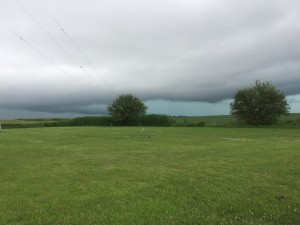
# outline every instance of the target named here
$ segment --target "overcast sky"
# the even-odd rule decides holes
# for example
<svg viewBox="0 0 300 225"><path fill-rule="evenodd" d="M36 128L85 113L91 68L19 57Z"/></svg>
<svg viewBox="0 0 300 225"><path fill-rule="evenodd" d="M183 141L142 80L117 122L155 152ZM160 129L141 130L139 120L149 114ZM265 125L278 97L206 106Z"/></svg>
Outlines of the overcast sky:
<svg viewBox="0 0 300 225"><path fill-rule="evenodd" d="M74 116L98 114L105 113L106 105L121 93L131 93L141 98L149 107L148 112L175 115L220 115L229 113L229 105L236 90L251 85L257 80L265 80L270 81L286 94L294 112L300 112L300 0L158 0L76 0L0 0L0 119L10 118Z"/></svg>

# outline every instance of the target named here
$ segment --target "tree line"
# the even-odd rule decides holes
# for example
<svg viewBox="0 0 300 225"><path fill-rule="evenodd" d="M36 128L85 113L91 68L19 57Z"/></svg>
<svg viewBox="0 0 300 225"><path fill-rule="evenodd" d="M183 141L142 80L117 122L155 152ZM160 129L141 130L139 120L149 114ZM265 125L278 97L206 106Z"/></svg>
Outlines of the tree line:
<svg viewBox="0 0 300 225"><path fill-rule="evenodd" d="M108 116L88 116L69 119L50 119L39 121L28 123L17 122L13 123L3 123L2 126L4 129L9 128L42 127L65 126L172 126L199 127L206 126L206 121L191 121L185 119L181 120L177 118L166 115L146 114L147 106L137 97L131 94L121 94L111 104L107 105ZM271 82L265 81L264 82L256 81L252 86L238 90L234 96L233 101L230 105L230 114L246 125L271 125L277 122L281 115L288 114L290 108L283 92L277 89ZM300 118L295 120L287 121L285 125L299 125L300 121ZM227 124L226 126L235 126L238 124Z"/></svg>
<svg viewBox="0 0 300 225"><path fill-rule="evenodd" d="M230 114L234 116L239 120L243 121L247 124L252 125L271 125L275 123L281 115L288 113L290 108L287 102L286 97L283 92L277 89L271 82L267 81L262 82L258 80L252 86L238 90L233 98L234 100L230 105ZM138 125L142 122L141 118L146 115L147 106L137 97L130 94L124 94L116 98L112 103L108 105L107 109L112 118L113 123L120 125Z"/></svg>

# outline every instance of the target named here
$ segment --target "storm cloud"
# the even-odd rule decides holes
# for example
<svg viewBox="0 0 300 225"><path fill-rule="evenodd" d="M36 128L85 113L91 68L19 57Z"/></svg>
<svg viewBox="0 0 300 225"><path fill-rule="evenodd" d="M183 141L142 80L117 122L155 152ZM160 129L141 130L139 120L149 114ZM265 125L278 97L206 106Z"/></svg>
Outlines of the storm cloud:
<svg viewBox="0 0 300 225"><path fill-rule="evenodd" d="M0 0L0 39L0 109L26 110L41 112L90 114L105 113L105 106L120 93L132 93L147 101L195 102L218 103L232 98L237 89L251 85L256 80L269 80L288 96L300 94L300 2L296 0L268 0L264 1L252 0L214 0L210 1L198 0L168 0L164 1L152 0L123 0L101 1L92 0L78 1L39 0L17 1Z"/></svg>

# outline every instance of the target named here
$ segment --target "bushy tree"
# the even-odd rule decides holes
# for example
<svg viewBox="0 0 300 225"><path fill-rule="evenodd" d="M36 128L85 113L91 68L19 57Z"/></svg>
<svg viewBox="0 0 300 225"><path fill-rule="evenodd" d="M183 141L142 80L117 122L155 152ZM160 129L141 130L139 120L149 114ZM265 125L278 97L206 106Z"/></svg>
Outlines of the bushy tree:
<svg viewBox="0 0 300 225"><path fill-rule="evenodd" d="M112 103L107 106L107 109L109 113L112 117L113 118L113 122L118 125L133 125L137 123L138 123L140 117L146 114L147 107L140 99L136 97L131 94L122 94L124 95L119 95Z"/></svg>
<svg viewBox="0 0 300 225"><path fill-rule="evenodd" d="M238 119L243 120L248 124L255 125L269 125L275 122L281 115L289 112L289 106L283 92L279 90L277 90L275 86L271 84L271 82L266 81L262 82L257 80L254 85L248 88L238 90L234 97L234 102L230 104L231 110L231 114L237 117Z"/></svg>

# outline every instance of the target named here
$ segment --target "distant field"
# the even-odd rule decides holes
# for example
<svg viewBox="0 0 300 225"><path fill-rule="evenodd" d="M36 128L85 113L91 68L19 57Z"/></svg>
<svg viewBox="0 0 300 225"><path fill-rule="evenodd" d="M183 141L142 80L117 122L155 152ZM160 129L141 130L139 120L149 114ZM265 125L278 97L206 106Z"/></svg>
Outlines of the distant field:
<svg viewBox="0 0 300 225"><path fill-rule="evenodd" d="M239 121L234 117L229 115L224 115L222 116L203 116L187 117L183 116L179 117L173 117L175 121L175 124L184 125L191 125L196 124L200 122L204 122L205 126L212 127L243 127L247 126L247 125ZM292 113L281 117L276 124L272 125L274 127L300 127L300 113Z"/></svg>
<svg viewBox="0 0 300 225"><path fill-rule="evenodd" d="M300 133L298 129L243 128L210 128L206 127L196 128L171 127L165 128L147 128L142 132L139 128L113 127L59 127L61 128L5 129L0 132L0 225L47 224L71 224L84 225L91 224L166 225L170 224L187 225L203 224L290 225L300 224L300 149Z"/></svg>
<svg viewBox="0 0 300 225"><path fill-rule="evenodd" d="M107 126L107 122L105 122L104 117L98 116L99 117L93 116L95 117L84 117L72 119L68 118L60 118L38 119L29 119L7 120L0 120L0 123L4 129L9 128L48 127L71 126L83 126L90 125ZM244 123L239 121L232 116L228 115L224 115L222 116L196 116L192 117L182 116L173 116L169 117L170 121L170 126L181 127L204 127L202 126L211 127L250 127ZM284 116L282 116L277 123L270 127L287 127L285 128L295 127L300 128L300 113L295 113ZM79 123L84 122L83 125ZM77 120L79 119L85 119L83 120ZM87 123L86 119L89 119Z"/></svg>
<svg viewBox="0 0 300 225"><path fill-rule="evenodd" d="M215 126L220 127L227 127L234 126L239 123L238 122L237 119L232 116L228 115L225 115L221 116L203 116L185 117L186 116L173 117L175 121L175 124L180 125L191 125L196 124L200 122L203 122L205 127L206 126L215 127Z"/></svg>
<svg viewBox="0 0 300 225"><path fill-rule="evenodd" d="M38 119L24 119L6 120L0 120L0 124L1 124L3 128L19 128L32 127L36 127L55 126L62 125L62 126L68 123L71 119L65 118L45 118L41 119L37 118Z"/></svg>

